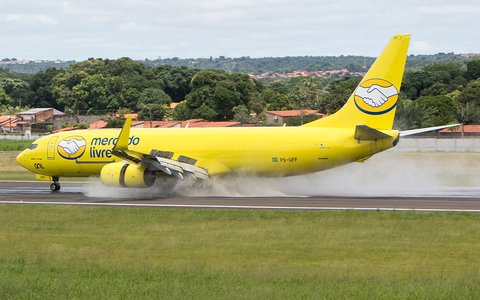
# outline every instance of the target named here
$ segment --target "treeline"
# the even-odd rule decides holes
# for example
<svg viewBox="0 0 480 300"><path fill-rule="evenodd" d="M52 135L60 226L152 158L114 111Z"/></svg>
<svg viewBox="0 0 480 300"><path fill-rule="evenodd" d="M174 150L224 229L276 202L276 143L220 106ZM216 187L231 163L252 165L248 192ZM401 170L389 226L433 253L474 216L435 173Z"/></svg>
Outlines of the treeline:
<svg viewBox="0 0 480 300"><path fill-rule="evenodd" d="M143 115L158 110L168 113L168 104L174 101L178 102L184 99L191 89L190 84L192 78L199 70L185 67L179 68L164 66L153 68L126 58L115 60L90 59L84 62L71 64L67 70L51 68L23 80L17 79L18 73L10 72L10 76L2 75L0 83L4 96L0 96L0 105L4 107L21 105L31 107L52 107L69 114L98 114L115 111L121 108L135 110Z"/></svg>
<svg viewBox="0 0 480 300"><path fill-rule="evenodd" d="M396 111L395 126L400 129L412 129L431 126L437 126L451 123L464 122L464 124L480 124L480 60L472 60L467 63L465 70L460 63L435 64L426 66L421 71L409 71L405 72L402 84L400 98Z"/></svg>
<svg viewBox="0 0 480 300"><path fill-rule="evenodd" d="M325 71L346 69L350 72L363 72L369 69L375 60L373 57L357 56L319 56L285 57L251 58L250 57L230 58L223 56L216 58L179 59L178 57L152 60L147 59L138 61L150 67L156 67L166 65L177 67L185 66L190 68L222 70L232 74L236 72L253 74L274 73L286 73L303 70L311 71ZM411 55L407 58L406 67L407 70L414 69L418 70L427 65L438 63L458 63L465 69L466 64L471 60L480 59L480 57L467 58L451 53L439 53L432 55ZM14 72L21 73L29 73L34 74L47 69L52 68L60 69L61 68L67 69L70 64L75 62L71 61L59 64L52 62L42 62L38 63L30 62L26 64L16 64L2 65L1 68L7 68Z"/></svg>
<svg viewBox="0 0 480 300"><path fill-rule="evenodd" d="M220 70L202 70L195 68L164 66L150 67L127 58L115 60L91 59L84 62L71 64L67 70L51 68L33 75L28 75L3 71L0 75L0 106L4 113L13 113L13 107L20 106L24 109L28 107L52 107L71 115L80 114L102 114L106 112L129 111L139 112L139 118L145 120L161 120L165 117L179 120L198 118L215 121L226 120L239 120L243 122L259 121L266 110L281 110L305 108L309 107L323 111L336 111L346 100L342 98L352 92L360 78L348 77L335 83L318 77L294 78L287 80L277 80L267 84L261 81L255 80L243 73L230 73ZM172 115L167 105L172 102L179 102ZM257 115L256 121L250 117L253 112Z"/></svg>
<svg viewBox="0 0 480 300"><path fill-rule="evenodd" d="M180 120L199 118L213 121L234 120L244 122L260 122L266 110L314 109L329 115L341 108L362 78L347 76L339 79L308 76L269 81L255 80L243 73L230 73L220 70L178 67L167 65L151 66L126 58L116 60L90 59L84 62L70 64L68 70L51 68L35 74L23 74L0 69L0 107L3 113L11 113L18 109L25 109L29 107L53 107L68 114L103 114L107 112L130 111L139 112L139 120L161 120L165 118ZM422 68L405 72L394 126L400 130L439 125L462 121L462 110L465 124L480 124L480 60L470 60L465 66L457 62L428 65ZM172 113L168 107L171 102L179 103ZM300 125L300 120L290 125Z"/></svg>

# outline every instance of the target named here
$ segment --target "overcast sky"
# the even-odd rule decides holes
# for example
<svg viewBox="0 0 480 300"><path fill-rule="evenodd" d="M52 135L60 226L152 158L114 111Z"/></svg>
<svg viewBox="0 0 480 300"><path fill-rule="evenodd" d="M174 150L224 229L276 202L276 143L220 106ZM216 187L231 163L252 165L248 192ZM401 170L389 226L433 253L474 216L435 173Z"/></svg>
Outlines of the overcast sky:
<svg viewBox="0 0 480 300"><path fill-rule="evenodd" d="M352 55L378 56L393 34L412 34L409 54L461 53L480 53L480 1L424 0L379 1L331 0L173 0L148 1L144 0L95 0L67 1L45 0L0 0L0 58L67 60L83 61L90 57L115 59L122 57L137 59L166 57L195 58L217 57L222 55L230 57L262 57Z"/></svg>

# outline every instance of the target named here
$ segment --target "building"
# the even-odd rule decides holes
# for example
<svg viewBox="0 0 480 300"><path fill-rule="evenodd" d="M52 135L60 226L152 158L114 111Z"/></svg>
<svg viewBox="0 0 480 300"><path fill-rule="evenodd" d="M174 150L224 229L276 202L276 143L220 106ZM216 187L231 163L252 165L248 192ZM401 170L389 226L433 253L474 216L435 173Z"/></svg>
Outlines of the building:
<svg viewBox="0 0 480 300"><path fill-rule="evenodd" d="M181 124L181 128L203 128L224 127L240 127L243 125L239 122L224 121L216 122L208 121L201 119L192 119L190 120L182 121Z"/></svg>
<svg viewBox="0 0 480 300"><path fill-rule="evenodd" d="M282 125L286 123L288 119L288 118L296 116L301 116L302 112L302 110L289 110L287 111L267 111L266 114L266 119L267 123L272 124L278 124ZM306 115L315 114L322 118L326 116L327 115L319 113L315 110L303 110L303 115L305 116Z"/></svg>
<svg viewBox="0 0 480 300"><path fill-rule="evenodd" d="M447 138L461 138L462 136L462 126L460 125L461 126L444 129L439 131L439 135L438 133L437 136ZM480 135L480 125L464 125L463 128L463 136L468 138L472 138L473 137L478 138Z"/></svg>
<svg viewBox="0 0 480 300"><path fill-rule="evenodd" d="M5 116L0 116L0 124L1 132L4 133L20 133L19 128L18 126L17 128L17 123L22 120L16 116L12 115L3 115Z"/></svg>
<svg viewBox="0 0 480 300"><path fill-rule="evenodd" d="M52 119L56 116L64 116L65 114L53 108L37 108L24 111L16 114L17 120L15 123L16 127L16 131L12 128L11 132L25 133L25 134L29 135L33 132L43 132L48 131L47 128L48 125L53 126Z"/></svg>
<svg viewBox="0 0 480 300"><path fill-rule="evenodd" d="M31 123L40 123L44 122L49 119L53 116L60 116L65 114L53 108L34 108L36 109L32 109L22 112L15 114L23 121L28 121Z"/></svg>

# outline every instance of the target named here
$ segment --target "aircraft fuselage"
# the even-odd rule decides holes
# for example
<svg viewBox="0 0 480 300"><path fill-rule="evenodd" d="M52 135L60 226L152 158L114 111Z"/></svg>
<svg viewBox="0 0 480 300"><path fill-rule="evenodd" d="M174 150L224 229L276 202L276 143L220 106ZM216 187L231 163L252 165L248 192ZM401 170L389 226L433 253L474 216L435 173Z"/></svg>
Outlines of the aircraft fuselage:
<svg viewBox="0 0 480 300"><path fill-rule="evenodd" d="M197 160L196 165L207 169L210 176L233 172L250 172L262 176L286 176L310 173L320 171L355 161L359 161L374 154L393 147L393 142L398 135L398 131L384 131L393 137L375 141L354 140L354 131L340 128L271 127L258 127L256 128L198 128L176 129L130 129L129 148L142 153L150 153L153 148L168 158L176 159L181 155ZM18 163L35 173L57 177L82 177L99 175L102 168L107 164L123 160L111 154L120 130L113 129L72 131L50 135L35 141L36 147L22 152L17 158ZM66 153L61 146L73 140L80 146L74 153Z"/></svg>

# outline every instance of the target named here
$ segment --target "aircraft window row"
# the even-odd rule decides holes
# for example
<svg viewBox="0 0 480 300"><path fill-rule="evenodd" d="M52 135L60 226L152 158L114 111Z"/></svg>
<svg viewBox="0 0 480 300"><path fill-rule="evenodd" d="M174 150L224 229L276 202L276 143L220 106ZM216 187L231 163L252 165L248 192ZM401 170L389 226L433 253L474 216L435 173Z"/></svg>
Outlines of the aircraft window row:
<svg viewBox="0 0 480 300"><path fill-rule="evenodd" d="M30 150L32 150L36 148L37 148L38 144L31 144L29 147Z"/></svg>

